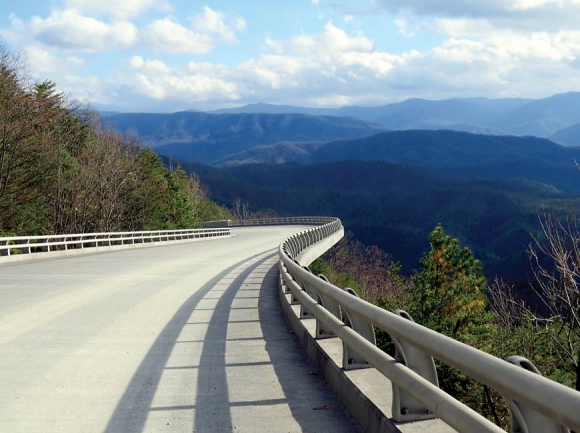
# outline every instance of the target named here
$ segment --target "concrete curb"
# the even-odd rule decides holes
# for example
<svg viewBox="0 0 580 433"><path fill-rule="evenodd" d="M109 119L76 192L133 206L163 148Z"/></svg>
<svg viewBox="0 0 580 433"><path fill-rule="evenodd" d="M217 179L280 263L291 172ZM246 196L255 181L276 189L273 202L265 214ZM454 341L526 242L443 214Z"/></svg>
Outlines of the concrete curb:
<svg viewBox="0 0 580 433"><path fill-rule="evenodd" d="M289 296L278 288L281 305L291 328L301 343L308 357L314 366L322 376L332 391L335 392L352 417L356 419L365 431L371 433L401 432L380 408L355 384L351 380L344 371L321 346L301 321L289 301Z"/></svg>

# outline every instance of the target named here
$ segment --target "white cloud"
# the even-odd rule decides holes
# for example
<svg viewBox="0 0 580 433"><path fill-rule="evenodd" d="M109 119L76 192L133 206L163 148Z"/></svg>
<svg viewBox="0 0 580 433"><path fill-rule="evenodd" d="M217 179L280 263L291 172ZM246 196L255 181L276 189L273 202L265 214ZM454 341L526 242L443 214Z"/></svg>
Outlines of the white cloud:
<svg viewBox="0 0 580 433"><path fill-rule="evenodd" d="M122 86L130 90L131 94L146 97L150 97L158 100L187 101L191 104L195 102L211 99L219 101L231 101L240 99L236 84L220 77L229 74L229 69L222 65L214 65L207 63L198 64L191 61L186 70L173 69L159 59L146 60L139 56L133 56L129 63L130 68L126 69L120 74Z"/></svg>
<svg viewBox="0 0 580 433"><path fill-rule="evenodd" d="M319 3L319 0L311 0L311 4L316 5L320 4Z"/></svg>
<svg viewBox="0 0 580 433"><path fill-rule="evenodd" d="M396 65L404 64L405 58L377 51L372 42L362 34L351 36L341 29L328 22L324 33L316 35L301 34L286 42L276 42L269 40L268 44L274 52L263 54L258 58L244 62L237 69L236 74L244 84L244 89L259 89L262 94L273 96L275 92L280 92L275 98L305 98L314 103L319 103L312 100L313 94L318 95L316 101L338 101L337 95L341 94L346 98L359 98L368 96L368 89L372 87L379 81L386 78ZM376 87L371 91L376 95ZM331 98L327 93L333 94Z"/></svg>
<svg viewBox="0 0 580 433"><path fill-rule="evenodd" d="M53 55L40 46L31 45L25 49L26 58L27 62L36 75L43 76L62 76L65 74L77 73L81 71L85 68L85 61L77 56L66 56L62 57Z"/></svg>
<svg viewBox="0 0 580 433"><path fill-rule="evenodd" d="M172 110L195 107L204 108L253 102L265 102L317 106L376 105L410 97L443 98L454 96L541 96L580 87L580 75L575 67L575 59L580 57L580 33L563 31L557 34L539 33L527 35L512 31L490 30L489 23L483 21L476 25L465 18L438 23L447 32L456 34L434 48L421 52L414 50L398 55L378 50L372 41L362 33L349 33L329 22L320 34L299 34L286 41L266 39L260 56L244 61L235 67L219 64L190 62L187 68L176 69L158 60L146 60L138 56L133 57L122 78L123 86L135 97L150 97L162 101L172 101Z"/></svg>
<svg viewBox="0 0 580 433"><path fill-rule="evenodd" d="M467 16L474 17L491 16L513 11L521 11L543 9L547 7L560 10L564 10L577 7L580 3L578 0L488 0L484 1L478 0L440 0L436 2L421 0L378 0L385 8L398 11L403 10L408 10L420 15L445 16Z"/></svg>
<svg viewBox="0 0 580 433"><path fill-rule="evenodd" d="M404 20L400 19L396 19L394 22L398 29L399 34L407 38L411 38L414 37L414 33L408 29L408 23Z"/></svg>
<svg viewBox="0 0 580 433"><path fill-rule="evenodd" d="M197 33L183 26L171 18L165 18L154 22L141 32L141 39L143 44L149 48L161 52L180 53L203 54L209 52L213 46L213 40L209 35Z"/></svg>
<svg viewBox="0 0 580 433"><path fill-rule="evenodd" d="M317 55L327 57L335 52L354 51L371 51L374 46L373 42L362 34L352 37L348 36L344 30L335 26L329 21L325 27L325 33L318 35L307 35L301 34L293 38L289 47L301 55L308 56Z"/></svg>
<svg viewBox="0 0 580 433"><path fill-rule="evenodd" d="M463 39L477 41L488 50L503 53L506 61L514 61L524 59L544 59L549 61L558 62L574 61L580 54L580 31L561 30L557 32L537 31L525 31L496 28L486 20L478 19L442 19L436 21L438 28L443 32L451 36L450 40Z"/></svg>
<svg viewBox="0 0 580 433"><path fill-rule="evenodd" d="M177 53L204 54L212 50L217 43L232 43L237 41L237 33L244 30L246 25L244 20L240 17L234 16L227 16L220 12L217 12L205 6L203 13L198 14L191 19L191 28L187 28L173 18L168 17L157 20L141 31L141 41L147 47L159 52Z"/></svg>
<svg viewBox="0 0 580 433"><path fill-rule="evenodd" d="M385 80L393 70L415 54L399 57L377 51L371 41L362 34L351 35L329 22L321 34L300 34L287 41L266 40L263 46L266 52L256 58L245 61L236 66L229 66L204 62L190 62L186 69L174 68L159 60L145 59L141 56L134 56L127 62L127 68L118 74L124 92L132 95L129 99L148 97L161 101L174 101L172 106L174 110L189 108L198 104L231 104L237 101L262 101L311 104L351 102L363 102L370 98L377 99L377 81Z"/></svg>
<svg viewBox="0 0 580 433"><path fill-rule="evenodd" d="M576 29L578 25L578 18L580 14L580 0L460 0L441 0L437 1L415 0L379 0L385 9L395 13L404 13L422 17L483 19L488 21L497 27L518 29L535 30L539 28L546 30Z"/></svg>
<svg viewBox="0 0 580 433"><path fill-rule="evenodd" d="M236 42L238 34L247 27L244 19L235 15L227 15L206 6L202 12L189 19L190 26L186 27L174 18L168 17L155 20L140 30L130 21L114 19L110 21L103 20L84 14L80 9L53 9L48 17L33 16L28 23L14 15L10 16L11 26L7 29L0 29L0 37L19 45L27 45L35 41L40 42L46 46L71 52L92 54L105 51L122 50L140 45L144 48L158 52L176 54L180 53L197 54L206 54L219 44ZM151 6L151 2L143 0L126 3L126 7L136 10L140 7ZM91 3L83 0L70 0L70 2L88 8ZM105 2L95 2L94 7L100 8L105 6Z"/></svg>
<svg viewBox="0 0 580 433"><path fill-rule="evenodd" d="M62 84L62 88L68 96L84 103L93 105L98 104L110 104L116 101L115 95L110 93L110 89L105 81L99 77L91 76L79 76L66 74L61 77L61 82L56 84Z"/></svg>
<svg viewBox="0 0 580 433"><path fill-rule="evenodd" d="M247 26L242 18L205 8L190 18L162 17L137 30L135 24L118 17L97 19L84 13L89 7L87 2L72 0L79 9L53 10L49 16L25 22L13 15L9 29L0 30L0 37L25 47L31 68L40 78L57 77L58 84L78 98L109 106L132 103L118 109L129 110L157 107L171 111L195 107L202 108L258 102L322 106L357 105L376 105L410 97L443 98L454 96L545 96L556 92L580 89L580 30L529 25L533 17L544 7L576 7L577 2L548 0L511 1L507 6L498 0L483 5L469 0L458 2L443 0L442 7L455 8L455 13L425 15L430 3L413 0L406 2L415 11L393 16L392 21L403 36L410 37L415 33L433 31L438 33L431 47L394 54L380 49L366 33L351 31L329 21L319 33L300 33L286 39L263 38L260 54L234 65L193 61L179 59L180 65L164 54L206 54L220 43L235 43ZM116 49L123 62L109 77L88 77L85 63L97 53ZM508 10L506 17L525 16L518 24L494 15L493 10ZM486 13L460 13L460 6L466 11L470 5ZM142 12L153 5L143 0L135 3ZM339 17L344 17L351 12L340 11ZM139 55L128 48L141 48ZM393 4L403 4L402 0L393 0Z"/></svg>
<svg viewBox="0 0 580 433"><path fill-rule="evenodd" d="M104 14L118 20L122 20L135 17L152 8L164 11L170 11L173 9L167 1L151 0L125 0L113 2L109 0L65 0L65 4L70 8L86 12L91 12Z"/></svg>
<svg viewBox="0 0 580 433"><path fill-rule="evenodd" d="M195 16L192 20L192 27L198 32L212 35L220 41L229 42L236 42L238 32L245 30L246 26L245 20L241 17L237 16L229 16L205 6L204 8L204 12Z"/></svg>
<svg viewBox="0 0 580 433"><path fill-rule="evenodd" d="M112 46L116 48L126 48L134 44L137 39L137 29L132 23L125 21L119 21L108 24L91 17L83 16L77 10L70 9L66 10L53 10L48 18L33 17L28 27L33 38L47 45L61 49L81 52L92 53L108 49Z"/></svg>
<svg viewBox="0 0 580 433"><path fill-rule="evenodd" d="M519 11L534 9L539 8L545 6L549 6L563 9L569 6L576 5L580 3L578 0L513 0L510 2L506 2L508 7L512 10L521 10Z"/></svg>

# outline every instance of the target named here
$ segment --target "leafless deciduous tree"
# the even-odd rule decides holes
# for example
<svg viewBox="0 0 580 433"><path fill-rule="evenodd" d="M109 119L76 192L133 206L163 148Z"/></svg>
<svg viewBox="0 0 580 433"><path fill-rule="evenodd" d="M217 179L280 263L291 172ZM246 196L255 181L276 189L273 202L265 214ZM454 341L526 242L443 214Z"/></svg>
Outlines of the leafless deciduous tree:
<svg viewBox="0 0 580 433"><path fill-rule="evenodd" d="M352 233L347 232L345 238L325 255L333 271L350 275L359 285L362 295L367 302L378 303L386 299L394 299L405 296L412 281L399 275L397 265L393 263L389 255L377 247L364 245L359 241L355 240Z"/></svg>
<svg viewBox="0 0 580 433"><path fill-rule="evenodd" d="M537 291L549 314L545 317L535 317L536 322L542 325L546 333L558 349L559 356L575 369L576 377L576 389L580 391L580 290L578 285L580 281L580 232L577 219L569 214L564 219L559 219L553 215L548 214L540 218L540 222L543 239L535 238L534 246L530 247L530 253L533 261L535 277L538 287ZM547 257L553 266L547 267L542 259Z"/></svg>
<svg viewBox="0 0 580 433"><path fill-rule="evenodd" d="M497 277L496 277L486 291L490 308L494 313L495 320L499 326L508 331L512 331L522 324L528 317L528 312L525 304L523 300L519 298L515 292L513 287Z"/></svg>
<svg viewBox="0 0 580 433"><path fill-rule="evenodd" d="M0 208L0 212L7 212L8 208L23 204L35 198L32 192L34 187L43 181L45 173L41 170L31 170L45 160L42 147L30 140L34 136L36 119L34 108L34 99L28 87L27 79L22 73L23 66L21 56L12 54L0 45Z"/></svg>
<svg viewBox="0 0 580 433"><path fill-rule="evenodd" d="M277 216L275 212L270 210L254 211L250 211L250 206L248 202L242 202L241 198L236 198L233 204L232 213L234 220L243 220L265 218L274 218Z"/></svg>

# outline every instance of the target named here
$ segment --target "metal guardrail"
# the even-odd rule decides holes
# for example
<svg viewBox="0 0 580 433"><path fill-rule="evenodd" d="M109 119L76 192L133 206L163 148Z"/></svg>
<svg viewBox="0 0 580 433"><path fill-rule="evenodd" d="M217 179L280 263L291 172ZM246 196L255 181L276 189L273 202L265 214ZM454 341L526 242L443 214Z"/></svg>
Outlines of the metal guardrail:
<svg viewBox="0 0 580 433"><path fill-rule="evenodd" d="M215 228L211 229L160 230L155 231L121 232L56 235L0 237L0 261L2 256L6 256L44 252L64 251L98 247L111 247L115 246L185 240L218 237L231 235L231 230L227 228Z"/></svg>
<svg viewBox="0 0 580 433"><path fill-rule="evenodd" d="M332 217L306 216L304 217L293 217L271 218L240 220L224 220L204 222L202 224L203 227L238 227L251 226L274 225L320 225L328 223L336 219Z"/></svg>
<svg viewBox="0 0 580 433"><path fill-rule="evenodd" d="M310 247L343 227L337 218L323 225L303 231L288 238L279 247L280 283L283 290L291 294L292 302L301 304L300 317L316 319L316 339L339 337L343 343L343 368L348 370L373 366L393 383L393 419L400 422L438 417L459 432L502 432L502 429L439 389L433 358L461 371L476 380L498 391L503 397L511 411L512 432L541 433L580 431L580 393L541 376L528 360L515 356L505 361L416 324L403 310L392 313L359 299L352 290L339 288L329 283L323 275L314 275L295 259ZM374 326L389 334L394 341L397 353L394 359L375 346Z"/></svg>

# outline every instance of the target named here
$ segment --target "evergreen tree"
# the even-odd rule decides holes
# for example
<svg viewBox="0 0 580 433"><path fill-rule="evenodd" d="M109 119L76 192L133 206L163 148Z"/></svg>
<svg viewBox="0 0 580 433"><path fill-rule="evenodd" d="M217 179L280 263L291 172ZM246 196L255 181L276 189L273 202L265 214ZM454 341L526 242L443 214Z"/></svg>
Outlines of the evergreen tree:
<svg viewBox="0 0 580 433"><path fill-rule="evenodd" d="M482 333L491 319L490 314L486 311L487 301L485 294L487 283L480 260L475 259L473 252L467 247L462 248L458 240L445 234L443 227L440 223L433 231L429 238L431 249L420 260L420 271L414 278L409 312L417 322L443 334L470 344L480 339L477 335Z"/></svg>
<svg viewBox="0 0 580 433"><path fill-rule="evenodd" d="M462 248L458 240L445 234L443 227L440 223L433 231L429 238L431 249L420 260L420 271L414 278L407 310L416 322L431 329L480 349L489 350L492 316L487 310L487 301L485 293L487 283L480 260L475 259L473 252L467 247ZM467 404L481 413L488 415L493 408L489 406L489 399L485 398L487 389L464 374L444 364L437 362L438 375L441 388L454 397Z"/></svg>

